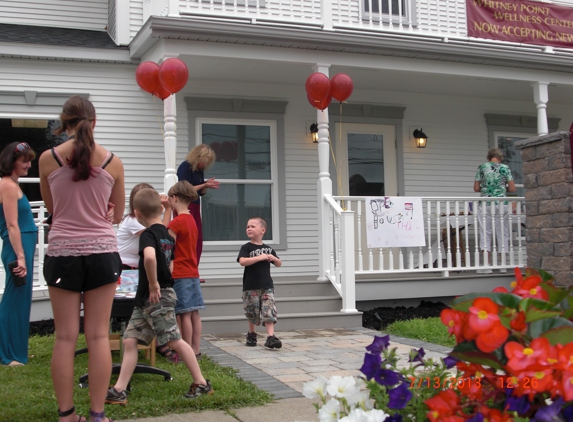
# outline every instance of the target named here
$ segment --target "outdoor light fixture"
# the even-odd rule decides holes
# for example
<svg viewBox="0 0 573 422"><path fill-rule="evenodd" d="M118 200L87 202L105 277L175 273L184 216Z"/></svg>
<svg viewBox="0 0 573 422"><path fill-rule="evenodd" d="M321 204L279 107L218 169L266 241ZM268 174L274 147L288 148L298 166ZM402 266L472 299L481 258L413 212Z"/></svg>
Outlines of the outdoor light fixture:
<svg viewBox="0 0 573 422"><path fill-rule="evenodd" d="M310 131L313 142L314 143L318 143L318 127L317 123L312 123L310 126L309 131Z"/></svg>
<svg viewBox="0 0 573 422"><path fill-rule="evenodd" d="M427 135L423 132L421 127L421 129L420 130L416 129L414 130L413 135L416 140L416 144L417 148L425 148L427 144L427 139L428 139Z"/></svg>

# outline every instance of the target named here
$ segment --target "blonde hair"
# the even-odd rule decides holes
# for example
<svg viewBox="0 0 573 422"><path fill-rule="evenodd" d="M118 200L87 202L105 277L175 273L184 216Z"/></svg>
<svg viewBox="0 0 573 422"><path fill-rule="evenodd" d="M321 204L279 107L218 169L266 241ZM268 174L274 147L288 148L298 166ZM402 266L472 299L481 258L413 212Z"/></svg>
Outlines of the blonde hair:
<svg viewBox="0 0 573 422"><path fill-rule="evenodd" d="M146 183L139 183L132 188L129 199L129 214L125 215L128 216L134 217L135 216L134 211L134 198L136 193L143 189L155 189L150 184Z"/></svg>
<svg viewBox="0 0 573 422"><path fill-rule="evenodd" d="M200 163L204 163L204 170L205 170L211 167L215 161L216 155L213 149L209 145L205 144L200 144L190 150L186 157L186 161L188 161L193 171L197 170Z"/></svg>
<svg viewBox="0 0 573 422"><path fill-rule="evenodd" d="M137 192L134 197L133 204L134 209L138 211L145 218L152 218L161 215L162 209L161 201L159 193L154 189L149 188L145 188Z"/></svg>
<svg viewBox="0 0 573 422"><path fill-rule="evenodd" d="M261 217L257 216L249 218L249 222L251 220L257 220L262 228L267 229L267 223L265 219Z"/></svg>
<svg viewBox="0 0 573 422"><path fill-rule="evenodd" d="M198 199L198 195L195 188L192 184L185 180L176 183L170 188L168 192L168 196L176 196L181 199L188 204L197 200Z"/></svg>

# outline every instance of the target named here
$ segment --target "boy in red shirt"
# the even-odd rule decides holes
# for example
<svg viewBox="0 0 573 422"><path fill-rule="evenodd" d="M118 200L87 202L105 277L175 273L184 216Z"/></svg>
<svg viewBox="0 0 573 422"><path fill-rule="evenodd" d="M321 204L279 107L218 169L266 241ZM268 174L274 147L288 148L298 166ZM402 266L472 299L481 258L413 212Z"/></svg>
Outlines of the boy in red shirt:
<svg viewBox="0 0 573 422"><path fill-rule="evenodd" d="M196 250L198 235L198 230L194 218L190 213L188 209L189 204L197 199L198 195L194 187L188 181L178 181L168 192L169 205L178 214L168 225L169 234L175 239L175 246L172 276L175 282L174 289L177 295L177 300L175 311L181 332L182 339L191 345L198 359L200 357L200 343L202 331L202 325L198 310L205 309L205 307L201 291Z"/></svg>

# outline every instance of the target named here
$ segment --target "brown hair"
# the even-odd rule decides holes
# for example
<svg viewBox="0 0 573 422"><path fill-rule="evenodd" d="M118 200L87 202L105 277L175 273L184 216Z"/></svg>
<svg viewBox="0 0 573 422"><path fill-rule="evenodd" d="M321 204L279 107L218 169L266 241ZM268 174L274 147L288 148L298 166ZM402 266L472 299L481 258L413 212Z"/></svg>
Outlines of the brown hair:
<svg viewBox="0 0 573 422"><path fill-rule="evenodd" d="M168 192L168 196L173 196L173 195L178 197L188 204L197 200L198 196L197 192L195 188L192 184L185 180L176 183L170 188Z"/></svg>
<svg viewBox="0 0 573 422"><path fill-rule="evenodd" d="M155 217L161 215L162 207L159 193L155 189L145 188L140 190L134 195L133 204L134 209L138 211L145 218L150 218Z"/></svg>
<svg viewBox="0 0 573 422"><path fill-rule="evenodd" d="M37 154L33 151L27 143L13 142L5 147L0 153L0 176L7 176L12 174L14 170L14 164L20 157L24 157L24 162L28 162L33 160ZM21 152L17 147L22 144Z"/></svg>
<svg viewBox="0 0 573 422"><path fill-rule="evenodd" d="M197 171L199 163L203 163L205 166L204 170L210 168L213 164L216 158L216 155L214 151L209 145L205 144L200 144L195 147L187 154L186 159L189 163L193 171Z"/></svg>
<svg viewBox="0 0 573 422"><path fill-rule="evenodd" d="M498 148L493 148L489 150L487 156L487 160L489 161L493 158L497 158L500 162L503 161L504 158L502 150Z"/></svg>
<svg viewBox="0 0 573 422"><path fill-rule="evenodd" d="M96 118L95 109L92 103L88 100L80 96L74 95L67 100L60 115L61 127L55 130L55 134L58 135L70 129L75 129L75 139L73 152L71 158L67 161L71 168L75 170L73 177L73 181L86 180L91 176L92 172L91 161L95 146L92 124Z"/></svg>
<svg viewBox="0 0 573 422"><path fill-rule="evenodd" d="M130 193L129 200L129 212L128 216L134 217L135 216L134 211L134 207L133 203L134 197L136 193L143 189L155 189L150 184L146 183L139 183L133 187Z"/></svg>
<svg viewBox="0 0 573 422"><path fill-rule="evenodd" d="M265 219L261 217L257 216L249 218L249 222L251 220L258 220L262 228L263 227L266 231L267 227L267 223Z"/></svg>

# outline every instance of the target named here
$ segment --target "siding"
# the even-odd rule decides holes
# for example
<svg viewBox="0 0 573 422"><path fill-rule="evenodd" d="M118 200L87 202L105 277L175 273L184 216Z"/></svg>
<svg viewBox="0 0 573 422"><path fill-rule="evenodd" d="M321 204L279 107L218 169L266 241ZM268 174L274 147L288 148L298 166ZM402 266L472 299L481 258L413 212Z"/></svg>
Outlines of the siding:
<svg viewBox="0 0 573 422"><path fill-rule="evenodd" d="M129 16L130 36L132 40L141 28L143 24L143 0L130 0L129 5L130 3L130 18Z"/></svg>
<svg viewBox="0 0 573 422"><path fill-rule="evenodd" d="M0 22L4 23L77 29L104 31L107 25L107 12L108 0L5 0L0 3Z"/></svg>

